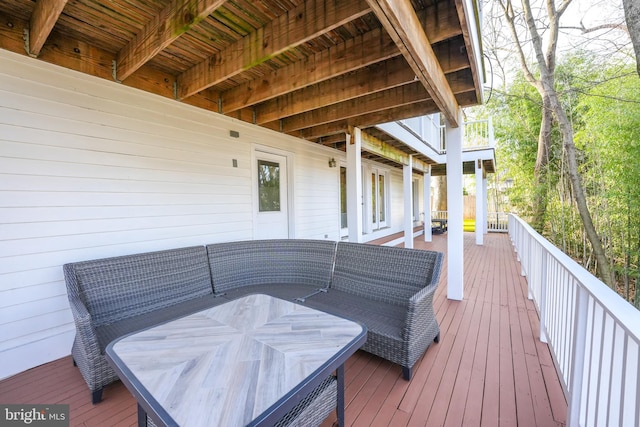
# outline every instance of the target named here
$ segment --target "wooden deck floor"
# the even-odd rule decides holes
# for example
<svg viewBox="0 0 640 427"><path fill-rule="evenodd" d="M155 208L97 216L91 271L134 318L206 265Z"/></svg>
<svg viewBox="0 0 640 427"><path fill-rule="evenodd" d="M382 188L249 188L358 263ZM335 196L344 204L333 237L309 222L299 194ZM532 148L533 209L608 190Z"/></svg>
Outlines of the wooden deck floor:
<svg viewBox="0 0 640 427"><path fill-rule="evenodd" d="M520 269L508 237L502 233L485 235L484 246L476 246L473 233L465 233L465 301L451 301L446 298L446 257L439 288L436 295L435 306L441 329L441 341L429 348L416 366L411 382L403 381L400 367L361 351L349 359L346 366L346 418L349 426L559 426L565 424L567 405L548 348L538 340L539 319L532 303L526 297L526 282L519 274ZM88 390L77 368L73 367L71 357L66 357L0 381L0 403L19 403L70 404L71 426L133 426L137 422L135 401L120 381L105 388L103 403L91 405ZM414 247L446 251L446 235L434 236L434 243L425 244L419 236ZM323 425L331 426L336 417L331 415Z"/></svg>

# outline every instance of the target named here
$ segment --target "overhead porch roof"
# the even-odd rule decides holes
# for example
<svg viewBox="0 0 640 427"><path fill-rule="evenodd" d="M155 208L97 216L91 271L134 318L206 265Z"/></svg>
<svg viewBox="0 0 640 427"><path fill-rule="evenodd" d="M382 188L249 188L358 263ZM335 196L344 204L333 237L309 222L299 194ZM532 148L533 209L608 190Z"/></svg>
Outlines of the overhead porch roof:
<svg viewBox="0 0 640 427"><path fill-rule="evenodd" d="M348 129L355 126L380 138L374 126L381 123L441 112L453 126L457 126L458 108L481 103L483 75L479 39L477 2L473 0L178 0L49 0L14 0L0 3L0 48L31 55L45 61L167 97L328 146L343 149ZM412 155L411 148L396 140L389 143Z"/></svg>

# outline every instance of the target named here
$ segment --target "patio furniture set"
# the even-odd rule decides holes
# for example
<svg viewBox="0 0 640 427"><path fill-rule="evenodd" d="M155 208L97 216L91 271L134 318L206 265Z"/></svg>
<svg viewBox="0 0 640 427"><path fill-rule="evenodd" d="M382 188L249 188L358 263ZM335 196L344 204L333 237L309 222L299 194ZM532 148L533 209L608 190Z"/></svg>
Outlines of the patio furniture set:
<svg viewBox="0 0 640 427"><path fill-rule="evenodd" d="M333 323L345 318L362 324L367 337L349 336L338 356L327 356L323 366L335 369L344 363L344 358L356 351L358 347L402 366L404 378L409 380L415 363L431 343L439 341L439 328L433 309L433 298L440 274L443 254L439 252L341 242L290 239L230 242L145 253L65 264L64 271L70 304L76 327L76 335L72 348L72 355L92 393L92 402L101 401L103 388L120 378L112 366L116 357L111 353L109 362L105 353L107 346L116 347L128 339L139 340L143 333L164 333L162 328L181 322L183 336L185 317L225 312L230 302L244 301L248 298L268 298L265 304L270 307L279 301L301 310L310 310L306 315L314 318L329 314ZM309 385L316 388L298 399L295 406L282 420L300 419L299 414L303 413L306 424L313 413L318 425L336 406L337 391L333 375L303 382L306 388L293 389L307 393ZM137 344L144 347L144 339ZM250 311L258 309L243 307Z"/></svg>
<svg viewBox="0 0 640 427"><path fill-rule="evenodd" d="M447 219L437 218L433 218L431 219L432 227L432 233L435 234L441 234L445 233L448 229L448 221Z"/></svg>

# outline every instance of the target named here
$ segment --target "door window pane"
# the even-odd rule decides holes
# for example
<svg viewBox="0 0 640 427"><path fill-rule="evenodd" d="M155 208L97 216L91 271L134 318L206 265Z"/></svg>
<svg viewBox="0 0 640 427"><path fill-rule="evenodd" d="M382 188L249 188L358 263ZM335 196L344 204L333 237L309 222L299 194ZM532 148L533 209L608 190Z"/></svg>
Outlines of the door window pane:
<svg viewBox="0 0 640 427"><path fill-rule="evenodd" d="M340 167L340 202L341 224L341 228L347 228L347 176L346 167Z"/></svg>
<svg viewBox="0 0 640 427"><path fill-rule="evenodd" d="M267 212L280 211L280 167L279 163L262 160L258 160L258 181L259 211L262 212Z"/></svg>

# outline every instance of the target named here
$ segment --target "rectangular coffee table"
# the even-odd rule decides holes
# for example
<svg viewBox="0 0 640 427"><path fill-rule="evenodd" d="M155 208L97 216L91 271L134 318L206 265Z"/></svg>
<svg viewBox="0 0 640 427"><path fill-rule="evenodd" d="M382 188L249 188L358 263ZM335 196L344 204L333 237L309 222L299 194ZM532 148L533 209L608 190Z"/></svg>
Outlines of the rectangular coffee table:
<svg viewBox="0 0 640 427"><path fill-rule="evenodd" d="M146 414L158 425L217 426L273 425L335 371L338 377L338 422L344 426L344 362L366 341L366 328L358 323L288 301L261 294L253 294L126 336L108 344L106 358L138 402L139 422L146 424Z"/></svg>

